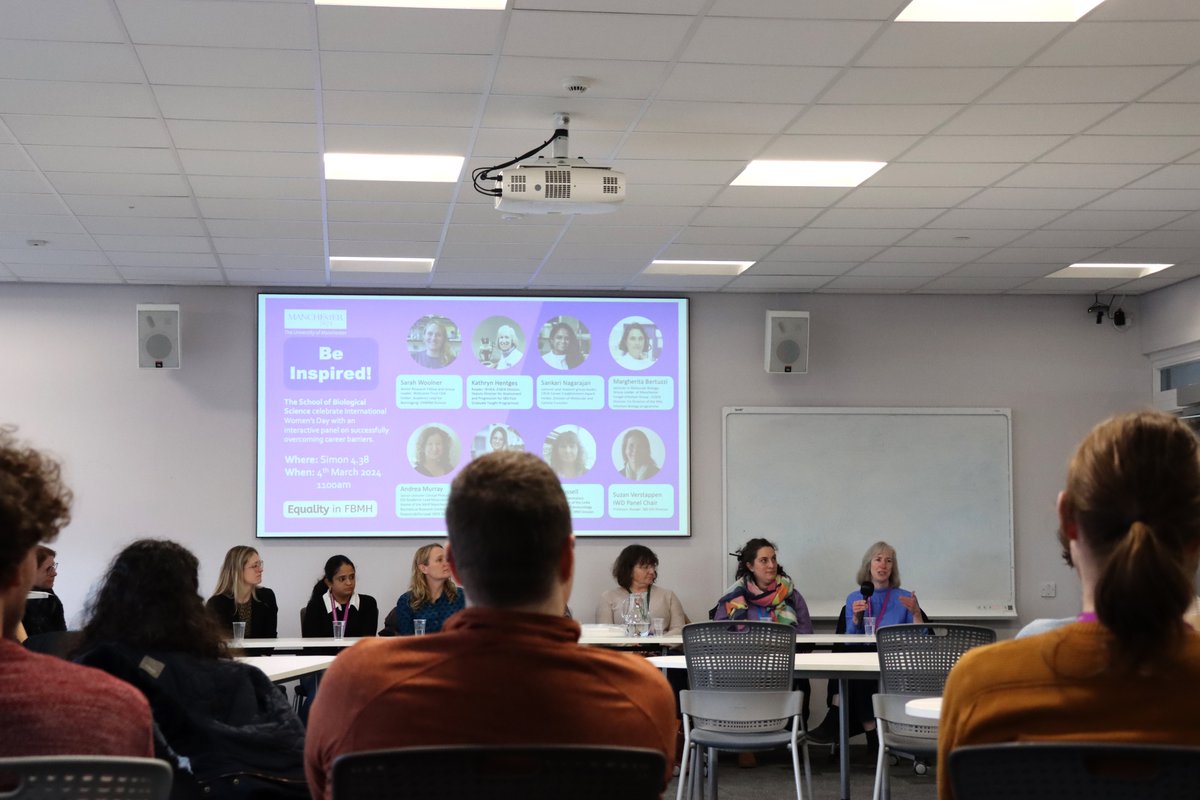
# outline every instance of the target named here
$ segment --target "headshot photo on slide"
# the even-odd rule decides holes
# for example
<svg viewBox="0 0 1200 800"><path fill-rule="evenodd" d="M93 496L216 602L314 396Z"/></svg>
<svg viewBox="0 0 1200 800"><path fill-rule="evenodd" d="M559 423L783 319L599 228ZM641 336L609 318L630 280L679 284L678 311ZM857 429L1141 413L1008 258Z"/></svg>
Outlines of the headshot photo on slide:
<svg viewBox="0 0 1200 800"><path fill-rule="evenodd" d="M613 445L612 456L614 465L623 477L637 481L649 480L657 475L662 467L666 455L664 443L660 436L651 429L642 427L632 427L619 434Z"/></svg>
<svg viewBox="0 0 1200 800"><path fill-rule="evenodd" d="M517 451L525 451L525 446L522 436L516 429L501 423L496 423L487 426L475 434L472 445L472 459L488 453L508 450Z"/></svg>
<svg viewBox="0 0 1200 800"><path fill-rule="evenodd" d="M507 316L493 316L485 319L476 326L472 338L473 347L478 361L482 367L503 370L514 366L523 358L526 339L519 325Z"/></svg>
<svg viewBox="0 0 1200 800"><path fill-rule="evenodd" d="M451 472L457 464L461 453L460 445L452 430L448 427L439 423L432 423L424 426L415 431L409 440L408 451L412 466L419 474L429 477L441 477Z"/></svg>
<svg viewBox="0 0 1200 800"><path fill-rule="evenodd" d="M618 365L630 370L645 370L655 363L663 349L662 333L651 320L642 316L631 316L620 320L610 332L609 341L610 352Z"/></svg>
<svg viewBox="0 0 1200 800"><path fill-rule="evenodd" d="M560 315L552 318L543 324L539 337L539 349L546 364L555 369L562 370L574 369L582 364L590 351L590 333L583 323L571 316Z"/></svg>
<svg viewBox="0 0 1200 800"><path fill-rule="evenodd" d="M596 443L591 433L581 426L575 425L561 425L551 431L545 440L543 447L543 456L560 479L570 479L582 477L591 469L595 462L596 454Z"/></svg>
<svg viewBox="0 0 1200 800"><path fill-rule="evenodd" d="M420 366L432 369L441 369L452 363L457 356L462 341L457 325L447 317L435 315L428 315L420 318L410 327L407 339L408 349L414 361Z"/></svg>

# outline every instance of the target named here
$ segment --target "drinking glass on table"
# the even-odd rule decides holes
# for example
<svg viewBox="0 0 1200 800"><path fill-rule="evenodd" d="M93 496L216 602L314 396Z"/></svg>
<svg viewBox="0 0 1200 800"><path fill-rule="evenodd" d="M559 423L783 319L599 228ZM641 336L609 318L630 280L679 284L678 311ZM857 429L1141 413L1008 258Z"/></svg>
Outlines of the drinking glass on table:
<svg viewBox="0 0 1200 800"><path fill-rule="evenodd" d="M639 594L630 594L625 600L622 614L625 624L627 636L643 636L648 634L649 628L648 612L643 597Z"/></svg>

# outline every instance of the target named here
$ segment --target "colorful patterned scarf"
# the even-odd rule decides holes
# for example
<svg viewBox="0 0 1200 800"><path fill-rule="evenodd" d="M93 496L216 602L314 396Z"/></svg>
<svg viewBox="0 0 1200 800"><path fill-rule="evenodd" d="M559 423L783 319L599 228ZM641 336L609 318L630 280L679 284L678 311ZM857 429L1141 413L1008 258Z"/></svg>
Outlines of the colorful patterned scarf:
<svg viewBox="0 0 1200 800"><path fill-rule="evenodd" d="M744 619L754 621L770 621L795 626L797 622L795 609L787 603L793 592L793 586L789 578L779 576L775 583L761 591L749 576L740 582L739 589L724 603L728 619Z"/></svg>

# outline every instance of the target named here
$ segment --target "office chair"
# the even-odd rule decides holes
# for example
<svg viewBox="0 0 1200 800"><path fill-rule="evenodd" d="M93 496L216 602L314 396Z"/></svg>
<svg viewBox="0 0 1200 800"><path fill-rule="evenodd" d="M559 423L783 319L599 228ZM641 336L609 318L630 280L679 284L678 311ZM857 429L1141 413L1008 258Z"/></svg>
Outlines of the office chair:
<svg viewBox="0 0 1200 800"><path fill-rule="evenodd" d="M0 796L10 800L92 800L98 798L109 800L169 800L172 782L172 769L165 761L149 758L91 756L40 756L16 758L0 758Z"/></svg>

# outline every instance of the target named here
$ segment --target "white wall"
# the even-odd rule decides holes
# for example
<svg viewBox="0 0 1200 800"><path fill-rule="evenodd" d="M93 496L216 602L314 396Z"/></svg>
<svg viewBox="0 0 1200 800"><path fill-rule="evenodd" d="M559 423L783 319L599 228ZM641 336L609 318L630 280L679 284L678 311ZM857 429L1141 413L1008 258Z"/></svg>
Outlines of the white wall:
<svg viewBox="0 0 1200 800"><path fill-rule="evenodd" d="M1148 294L1141 299L1142 317L1139 321L1142 332L1142 348L1144 353L1151 353L1200 341L1200 278L1194 278L1188 281L1170 286Z"/></svg>
<svg viewBox="0 0 1200 800"><path fill-rule="evenodd" d="M661 558L660 582L678 593L691 616L701 619L720 593L727 556L721 529L721 408L726 405L914 406L1000 406L1013 408L1017 593L1021 619L1072 614L1078 606L1075 578L1059 561L1052 508L1072 448L1093 423L1112 413L1149 403L1147 369L1138 338L1092 324L1075 297L850 296L826 295L697 295L692 304L693 536L685 541L648 541ZM211 590L220 560L230 545L253 542L255 437L255 293L250 289L9 285L0 288L0 420L20 424L21 435L61 456L76 494L75 520L59 539L59 589L70 617L76 621L88 591L114 553L135 536L165 536L187 543L203 561L202 591ZM281 635L298 635L298 613L328 554L344 552L357 562L361 589L388 605L405 588L412 553L420 541L271 541L262 544L267 584L276 590L281 604ZM812 312L811 372L804 376L772 376L762 371L763 312L770 307ZM183 370L137 370L134 307L140 302L181 302ZM581 540L573 607L582 621L590 621L614 555L630 540ZM1056 601L1037 597L1040 582L1058 582ZM852 585L856 564L830 564ZM947 570L971 570L971 564L945 564ZM805 554L784 552L784 564Z"/></svg>

